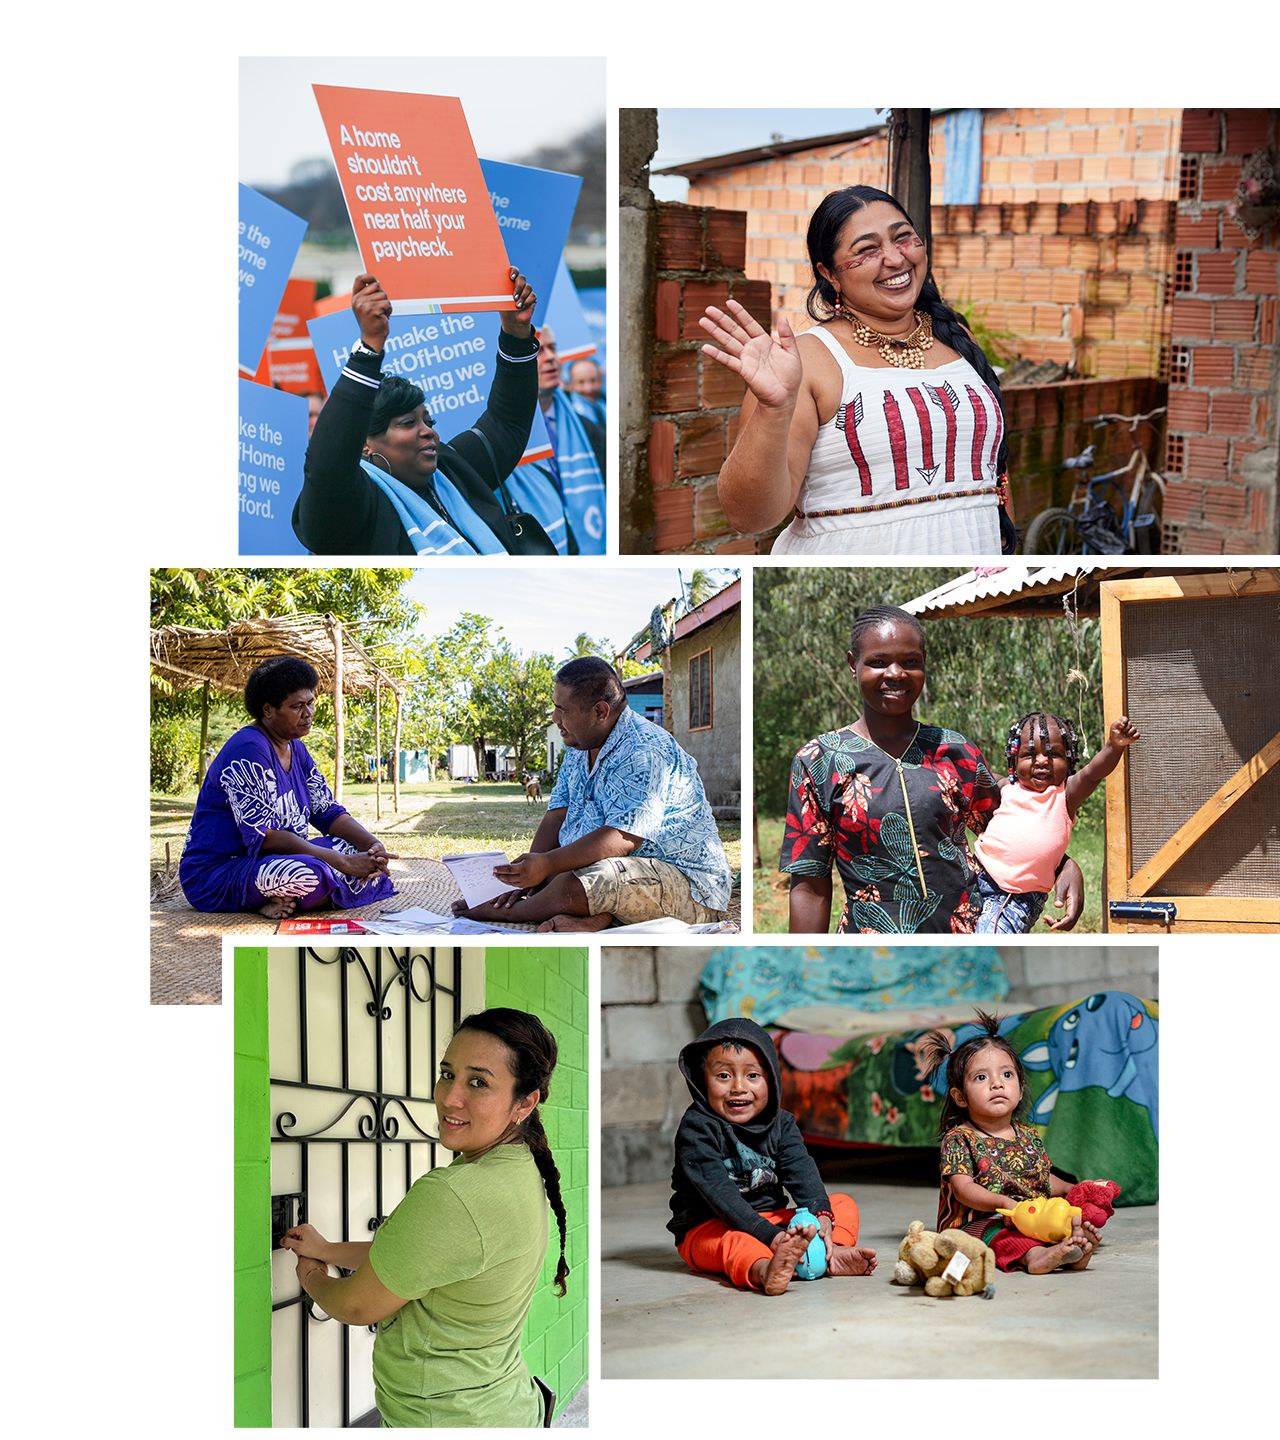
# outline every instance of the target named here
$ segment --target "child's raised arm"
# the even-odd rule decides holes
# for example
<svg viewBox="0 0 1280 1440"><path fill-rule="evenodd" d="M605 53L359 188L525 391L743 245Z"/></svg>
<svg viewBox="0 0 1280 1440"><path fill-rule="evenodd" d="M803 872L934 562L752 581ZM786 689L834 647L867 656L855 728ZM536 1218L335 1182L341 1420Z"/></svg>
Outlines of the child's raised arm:
<svg viewBox="0 0 1280 1440"><path fill-rule="evenodd" d="M1116 768L1123 753L1140 737L1140 733L1126 715L1111 724L1106 741L1081 770L1068 777L1066 784L1066 798L1069 815L1074 819L1080 807L1102 780Z"/></svg>

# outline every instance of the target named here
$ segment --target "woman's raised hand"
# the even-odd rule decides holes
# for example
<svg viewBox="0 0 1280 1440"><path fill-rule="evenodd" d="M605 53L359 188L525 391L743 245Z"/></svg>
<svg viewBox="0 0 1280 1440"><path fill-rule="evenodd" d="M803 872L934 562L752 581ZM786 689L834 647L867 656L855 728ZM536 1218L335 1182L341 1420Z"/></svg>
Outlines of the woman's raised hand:
<svg viewBox="0 0 1280 1440"><path fill-rule="evenodd" d="M288 1230L282 1238L281 1243L282 1248L290 1250L299 1256L303 1256L323 1262L329 1243L315 1227L307 1223L303 1223Z"/></svg>
<svg viewBox="0 0 1280 1440"><path fill-rule="evenodd" d="M373 275L363 274L357 276L353 284L353 298L352 307L360 328L362 342L370 348L380 352L384 349L389 329L389 319L392 312L391 301Z"/></svg>
<svg viewBox="0 0 1280 1440"><path fill-rule="evenodd" d="M776 340L770 336L738 301L729 299L727 312L710 305L699 322L700 327L716 341L718 345L703 344L703 353L740 375L761 406L776 409L793 407L799 392L803 370L795 336L785 318L779 317Z"/></svg>
<svg viewBox="0 0 1280 1440"><path fill-rule="evenodd" d="M513 267L509 271L509 278L512 284L513 298L516 304L516 310L500 312L500 326L503 331L519 338L528 338L532 329L531 318L537 302L537 298L525 276Z"/></svg>

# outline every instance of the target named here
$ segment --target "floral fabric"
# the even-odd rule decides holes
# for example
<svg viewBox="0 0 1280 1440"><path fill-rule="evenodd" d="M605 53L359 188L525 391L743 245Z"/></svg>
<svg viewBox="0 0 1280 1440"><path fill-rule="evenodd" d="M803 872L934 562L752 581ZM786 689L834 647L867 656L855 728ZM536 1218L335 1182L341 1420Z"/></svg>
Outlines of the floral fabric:
<svg viewBox="0 0 1280 1440"><path fill-rule="evenodd" d="M947 1132L942 1141L940 1170L941 1178L937 1229L961 1228L983 1218L993 1216L997 1204L1006 1207L1009 1202L998 1200L996 1196L1013 1196L1020 1200L1049 1195L1051 1166L1049 1157L1037 1132L1029 1126L1014 1121L1015 1139L1007 1140L992 1136L966 1123ZM968 1176L993 1193L990 1211L983 1212L964 1206L955 1195L947 1180L954 1175Z"/></svg>
<svg viewBox="0 0 1280 1440"><path fill-rule="evenodd" d="M849 727L817 737L801 747L793 762L780 870L793 875L827 876L834 860L847 894L837 933L973 933L980 906L970 893L973 865L965 840L965 828L980 832L998 800L998 787L979 749L958 732L922 725L900 763Z"/></svg>

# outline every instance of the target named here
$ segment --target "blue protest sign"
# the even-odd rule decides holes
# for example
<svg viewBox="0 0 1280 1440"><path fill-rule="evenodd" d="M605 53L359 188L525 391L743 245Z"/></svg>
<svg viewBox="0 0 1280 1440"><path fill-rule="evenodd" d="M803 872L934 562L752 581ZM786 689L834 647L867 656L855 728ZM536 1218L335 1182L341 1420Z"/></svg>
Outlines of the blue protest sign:
<svg viewBox="0 0 1280 1440"><path fill-rule="evenodd" d="M496 365L500 317L493 313L468 313L403 316L392 313L382 369L383 376L397 374L421 388L427 408L442 439L447 441L474 425L485 410ZM353 312L343 309L307 322L326 389L331 392L360 332ZM522 463L549 455L552 450L539 412Z"/></svg>
<svg viewBox="0 0 1280 1440"><path fill-rule="evenodd" d="M303 483L303 466L308 437L308 404L306 398L243 379L239 380L239 554L245 556L308 554L293 532L290 516Z"/></svg>
<svg viewBox="0 0 1280 1440"><path fill-rule="evenodd" d="M568 269L562 257L557 270L546 321L554 336L558 355L563 363L594 354L596 343Z"/></svg>
<svg viewBox="0 0 1280 1440"><path fill-rule="evenodd" d="M242 183L239 187L239 258L238 262L239 312L238 366L243 373L253 374L257 369L307 226L305 221Z"/></svg>
<svg viewBox="0 0 1280 1440"><path fill-rule="evenodd" d="M607 369L607 350L606 289L602 287L578 288L577 293L589 329L596 342L595 359L602 370Z"/></svg>
<svg viewBox="0 0 1280 1440"><path fill-rule="evenodd" d="M533 317L535 326L540 325L546 316L559 260L567 239L582 183L581 177L519 165L481 159L480 164L510 263L524 274L538 298Z"/></svg>

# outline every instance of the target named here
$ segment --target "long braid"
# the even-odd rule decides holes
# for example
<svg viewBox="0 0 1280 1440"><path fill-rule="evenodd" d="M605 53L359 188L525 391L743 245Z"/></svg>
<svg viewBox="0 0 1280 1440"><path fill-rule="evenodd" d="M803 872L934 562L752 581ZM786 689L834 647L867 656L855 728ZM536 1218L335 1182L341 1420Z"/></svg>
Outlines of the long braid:
<svg viewBox="0 0 1280 1440"><path fill-rule="evenodd" d="M546 1196L557 1221L560 1243L560 1255L556 1270L554 1283L558 1294L562 1297L566 1294L565 1281L571 1271L566 1259L567 1218L560 1187L560 1174L555 1162L537 1108L524 1122L522 1131L543 1180ZM541 1098L547 1098L545 1089Z"/></svg>
<svg viewBox="0 0 1280 1440"><path fill-rule="evenodd" d="M503 1043L509 1052L509 1063L514 1080L515 1099L522 1099L536 1092L539 1105L548 1099L551 1079L558 1057L557 1041L537 1017L526 1012L504 1007L495 1007L466 1017L458 1028L492 1035ZM560 1297L566 1294L565 1281L570 1272L566 1257L567 1217L561 1193L560 1176L536 1105L520 1127L517 1138L527 1144L543 1182L546 1196L557 1221L560 1241L560 1256L553 1282Z"/></svg>

